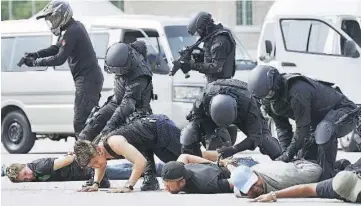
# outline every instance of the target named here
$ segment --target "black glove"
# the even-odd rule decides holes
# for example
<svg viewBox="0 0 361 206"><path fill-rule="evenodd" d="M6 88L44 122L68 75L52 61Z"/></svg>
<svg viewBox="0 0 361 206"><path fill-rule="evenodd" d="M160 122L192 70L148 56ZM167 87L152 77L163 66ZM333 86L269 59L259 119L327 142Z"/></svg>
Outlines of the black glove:
<svg viewBox="0 0 361 206"><path fill-rule="evenodd" d="M286 162L286 163L291 161L292 159L287 152L285 152L277 158L276 157L276 161L281 161Z"/></svg>
<svg viewBox="0 0 361 206"><path fill-rule="evenodd" d="M195 64L194 60L189 60L191 61L181 62L180 61L182 70L184 73L190 72L189 71L194 69L194 64Z"/></svg>
<svg viewBox="0 0 361 206"><path fill-rule="evenodd" d="M30 57L35 59L39 58L39 56L37 52L33 52L35 53L25 53L25 57Z"/></svg>
<svg viewBox="0 0 361 206"><path fill-rule="evenodd" d="M193 111L191 110L186 116L186 120L190 121L193 117Z"/></svg>
<svg viewBox="0 0 361 206"><path fill-rule="evenodd" d="M196 63L203 63L204 61L204 52L199 52L201 53L194 53L192 54L193 58Z"/></svg>
<svg viewBox="0 0 361 206"><path fill-rule="evenodd" d="M24 64L29 67L34 67L34 65L35 59L31 57L25 57L25 59Z"/></svg>
<svg viewBox="0 0 361 206"><path fill-rule="evenodd" d="M217 149L217 151L219 154L223 159L226 158L227 158L234 155L234 154L238 152L231 146L232 147L223 147L219 149Z"/></svg>

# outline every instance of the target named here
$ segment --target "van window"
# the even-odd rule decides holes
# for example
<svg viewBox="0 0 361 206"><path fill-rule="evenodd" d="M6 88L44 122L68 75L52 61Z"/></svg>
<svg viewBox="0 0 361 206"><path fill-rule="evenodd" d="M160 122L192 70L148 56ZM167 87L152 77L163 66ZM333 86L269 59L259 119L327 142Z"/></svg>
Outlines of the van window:
<svg viewBox="0 0 361 206"><path fill-rule="evenodd" d="M361 31L360 26L358 22L354 20L343 20L342 23L342 30L346 33L361 47ZM341 41L341 45L344 46L342 45L346 42L345 41Z"/></svg>
<svg viewBox="0 0 361 206"><path fill-rule="evenodd" d="M105 57L106 51L108 47L109 39L109 34L107 33L92 33L90 36L93 47L95 52L98 59L104 59Z"/></svg>
<svg viewBox="0 0 361 206"><path fill-rule="evenodd" d="M14 38L6 38L6 37L1 39L1 71L8 71L10 70L10 66L12 54L14 42Z"/></svg>
<svg viewBox="0 0 361 206"><path fill-rule="evenodd" d="M4 42L6 46L3 51L2 47L2 61L6 59L4 64L5 68L1 70L3 71L12 72L16 72L36 70L44 70L46 67L27 67L25 64L18 68L17 64L24 55L25 53L30 52L35 52L41 49L47 48L51 45L52 41L52 35L39 35L37 36L21 36L15 37L10 40L2 39L2 43ZM13 50L9 49L13 47Z"/></svg>
<svg viewBox="0 0 361 206"><path fill-rule="evenodd" d="M123 41L123 42L127 43L131 43L137 40L141 40L146 42L147 48L147 59L152 69L152 72L159 74L168 74L170 70L170 69L166 61L167 61L161 41L160 43L158 32L154 30L148 30L144 29L149 38L145 38L143 34L139 31L131 30L126 30L124 34Z"/></svg>
<svg viewBox="0 0 361 206"><path fill-rule="evenodd" d="M178 59L179 57L179 51L183 49L187 46L191 46L193 44L199 39L198 35L191 36L187 31L188 31L186 26L165 26L164 28L167 39L174 59Z"/></svg>
<svg viewBox="0 0 361 206"><path fill-rule="evenodd" d="M282 32L285 48L288 51L310 53L314 54L333 55L342 55L341 50L341 45L335 47L335 42L339 42L339 38L340 40L346 39L335 30L324 22L318 20L300 19L295 20L291 19L282 19L281 24Z"/></svg>

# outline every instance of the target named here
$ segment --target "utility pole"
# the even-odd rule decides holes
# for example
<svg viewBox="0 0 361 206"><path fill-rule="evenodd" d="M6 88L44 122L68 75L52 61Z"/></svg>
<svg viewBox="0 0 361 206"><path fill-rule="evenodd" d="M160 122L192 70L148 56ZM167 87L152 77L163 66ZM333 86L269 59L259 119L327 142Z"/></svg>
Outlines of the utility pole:
<svg viewBox="0 0 361 206"><path fill-rule="evenodd" d="M12 10L13 10L12 7L12 0L9 0L8 2L8 6L9 20L12 20L13 19Z"/></svg>
<svg viewBox="0 0 361 206"><path fill-rule="evenodd" d="M32 16L34 16L36 12L36 5L34 0L32 0Z"/></svg>

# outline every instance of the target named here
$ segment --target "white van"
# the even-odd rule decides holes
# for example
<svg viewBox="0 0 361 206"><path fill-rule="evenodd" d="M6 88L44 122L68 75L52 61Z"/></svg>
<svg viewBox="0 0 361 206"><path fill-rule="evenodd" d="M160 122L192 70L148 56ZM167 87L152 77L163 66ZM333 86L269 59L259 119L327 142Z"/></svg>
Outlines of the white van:
<svg viewBox="0 0 361 206"><path fill-rule="evenodd" d="M31 20L1 21L2 34L1 63L1 81L2 133L1 137L4 147L11 153L26 153L30 151L37 137L48 137L54 140L73 136L73 105L75 88L67 62L58 67L20 67L16 65L25 52L30 52L45 48L56 42L57 38L51 34L45 22ZM85 26L89 33L98 58L99 65L103 69L106 50L111 44L120 41L129 43L139 39L146 40L148 49L148 59L151 65L154 76L153 77L154 91L157 97L151 104L154 113L167 114L181 129L187 123L185 117L191 108L194 101L202 92L206 82L204 76L196 72L190 72L191 78L185 79L181 71L171 78L168 74L172 66L172 61L178 58L178 51L183 48L196 42L198 37L188 35L186 27L189 22L188 18L178 18L158 16L120 15L105 17L83 17L79 19ZM237 62L237 78L246 80L248 71L255 66L239 41L237 40L236 56ZM113 94L113 76L104 72L105 78L100 105L104 103L109 95Z"/></svg>
<svg viewBox="0 0 361 206"><path fill-rule="evenodd" d="M274 66L282 72L297 72L315 78L333 82L339 85L344 94L357 104L361 105L361 37L361 1L349 0L320 0L316 1L304 0L278 0L273 4L265 18L258 46L258 56L259 64L266 64ZM356 151L361 149L356 147L357 143L361 148L360 127L358 132L353 132L346 137L341 139L341 146L347 151Z"/></svg>

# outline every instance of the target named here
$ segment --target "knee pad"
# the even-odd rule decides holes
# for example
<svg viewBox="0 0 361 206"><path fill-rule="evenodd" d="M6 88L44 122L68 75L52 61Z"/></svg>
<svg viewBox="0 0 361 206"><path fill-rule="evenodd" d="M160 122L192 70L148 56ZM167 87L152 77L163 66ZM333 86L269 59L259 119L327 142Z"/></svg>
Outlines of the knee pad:
<svg viewBox="0 0 361 206"><path fill-rule="evenodd" d="M336 131L335 125L332 122L328 121L321 121L317 126L315 132L314 131L315 140L318 145L323 144L324 144L327 142L335 135Z"/></svg>
<svg viewBox="0 0 361 206"><path fill-rule="evenodd" d="M273 137L269 136L265 137L264 136L261 145L259 145L261 153L267 155L273 160L280 156L282 153L282 149L277 139Z"/></svg>
<svg viewBox="0 0 361 206"><path fill-rule="evenodd" d="M191 122L183 129L181 133L180 142L181 144L186 146L191 145L193 144L201 141L200 136L200 129L199 125L193 122Z"/></svg>

